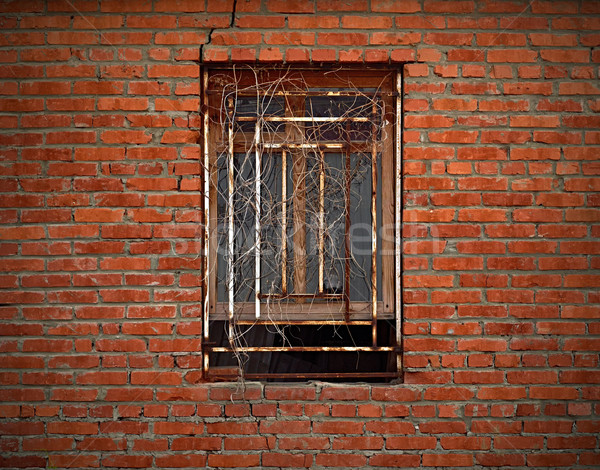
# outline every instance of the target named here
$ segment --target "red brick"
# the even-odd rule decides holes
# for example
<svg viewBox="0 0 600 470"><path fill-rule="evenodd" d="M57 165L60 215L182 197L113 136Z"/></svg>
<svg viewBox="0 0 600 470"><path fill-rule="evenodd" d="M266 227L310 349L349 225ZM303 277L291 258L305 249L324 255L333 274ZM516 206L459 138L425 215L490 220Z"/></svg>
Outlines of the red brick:
<svg viewBox="0 0 600 470"><path fill-rule="evenodd" d="M551 84L547 83L527 82L521 82L519 83L504 83L503 87L504 89L504 93L510 95L552 95L552 88Z"/></svg>
<svg viewBox="0 0 600 470"><path fill-rule="evenodd" d="M282 450L322 450L330 448L330 440L326 437L280 437L278 440L278 448Z"/></svg>
<svg viewBox="0 0 600 470"><path fill-rule="evenodd" d="M51 454L48 458L48 465L56 468L61 467L67 468L74 467L82 467L86 468L91 467L99 467L99 457L97 456L80 454L67 454L63 455L57 454Z"/></svg>
<svg viewBox="0 0 600 470"><path fill-rule="evenodd" d="M85 438L77 443L77 448L81 450L91 450L110 451L125 450L127 446L125 439L100 438L96 437L91 438Z"/></svg>
<svg viewBox="0 0 600 470"><path fill-rule="evenodd" d="M23 451L50 451L71 450L73 443L73 438L29 438L23 440Z"/></svg>
<svg viewBox="0 0 600 470"><path fill-rule="evenodd" d="M199 69L197 66L187 65L153 65L148 67L148 78L161 78L165 77L178 78L199 78Z"/></svg>
<svg viewBox="0 0 600 470"><path fill-rule="evenodd" d="M456 467L471 467L473 463L473 456L469 454L451 454L447 453L445 454L423 454L422 466L431 467L445 466Z"/></svg>
<svg viewBox="0 0 600 470"><path fill-rule="evenodd" d="M466 13L473 12L475 6L474 2L469 0L448 2L436 0L426 0L424 6L424 11L428 12L447 13Z"/></svg>
<svg viewBox="0 0 600 470"><path fill-rule="evenodd" d="M98 433L98 423L74 422L49 422L47 425L47 432L50 434L64 434L87 435L94 435Z"/></svg>
<svg viewBox="0 0 600 470"><path fill-rule="evenodd" d="M260 434L270 434L287 433L296 434L308 434L310 431L310 421L262 421L260 424ZM322 433L327 431L318 431Z"/></svg>
<svg viewBox="0 0 600 470"><path fill-rule="evenodd" d="M426 33L423 38L423 42L426 44L443 45L460 45L467 46L471 45L473 38L473 33L439 33Z"/></svg>
<svg viewBox="0 0 600 470"><path fill-rule="evenodd" d="M443 449L472 450L489 450L491 446L491 438L487 437L472 436L468 437L460 436L449 436L445 437L440 437L440 443Z"/></svg>
<svg viewBox="0 0 600 470"><path fill-rule="evenodd" d="M309 454L290 454L269 452L271 453L262 453L262 463L263 467L272 467L285 468L289 467L304 468L311 468L313 461L313 456Z"/></svg>
<svg viewBox="0 0 600 470"><path fill-rule="evenodd" d="M185 450L215 451L216 450L220 450L221 446L221 439L217 437L179 437L172 440L171 449L176 451Z"/></svg>
<svg viewBox="0 0 600 470"><path fill-rule="evenodd" d="M122 385L127 383L127 374L122 372L111 372L104 371L100 372L93 372L81 373L77 375L76 382L79 384L87 385L88 384L99 384Z"/></svg>
<svg viewBox="0 0 600 470"><path fill-rule="evenodd" d="M255 437L244 437L240 438L230 437L226 437L224 440L224 449L229 450L266 450L274 446L275 442L274 438L270 438L270 443L267 438L260 436Z"/></svg>
<svg viewBox="0 0 600 470"><path fill-rule="evenodd" d="M559 454L555 453L551 453L549 454L529 454L527 457L527 464L530 466L542 466L546 467L565 466L570 466L574 465L577 459L577 454L569 454L563 453Z"/></svg>
<svg viewBox="0 0 600 470"><path fill-rule="evenodd" d="M543 446L544 436L498 436L494 438L494 449L541 449Z"/></svg>
<svg viewBox="0 0 600 470"><path fill-rule="evenodd" d="M158 434L173 434L177 435L184 434L201 434L205 428L203 424L168 422L156 422L154 425L154 432Z"/></svg>
<svg viewBox="0 0 600 470"><path fill-rule="evenodd" d="M558 116L511 116L511 127L525 127L529 128L536 127L559 127L559 120Z"/></svg>
<svg viewBox="0 0 600 470"><path fill-rule="evenodd" d="M354 454L334 454L320 453L316 455L315 462L318 465L329 467L352 467L356 468L365 467L368 458L364 455Z"/></svg>
<svg viewBox="0 0 600 470"><path fill-rule="evenodd" d="M256 423L234 423L216 422L214 423L207 423L207 432L210 434L242 434L247 435L256 434L258 430L258 427Z"/></svg>
<svg viewBox="0 0 600 470"><path fill-rule="evenodd" d="M270 386L265 387L265 398L268 400L314 400L316 397L316 392L314 388L310 387L290 387Z"/></svg>
<svg viewBox="0 0 600 470"><path fill-rule="evenodd" d="M248 15L246 16L241 16L236 19L236 26L242 28L283 28L285 25L285 17L272 15L273 16L252 16Z"/></svg>
<svg viewBox="0 0 600 470"><path fill-rule="evenodd" d="M145 455L110 455L102 458L102 466L107 467L118 467L141 468L146 468L152 464L152 457Z"/></svg>
<svg viewBox="0 0 600 470"><path fill-rule="evenodd" d="M82 15L74 18L73 27L75 29L106 29L121 28L123 25L123 17L115 15L113 16L105 16L99 17L90 15L84 16Z"/></svg>
<svg viewBox="0 0 600 470"><path fill-rule="evenodd" d="M436 276L422 275L416 276L404 275L404 281L405 287L409 288L422 287L452 287L453 283L453 278L450 276Z"/></svg>
<svg viewBox="0 0 600 470"><path fill-rule="evenodd" d="M267 0L267 7L268 11L280 13L314 13L314 2L304 2L300 0Z"/></svg>
<svg viewBox="0 0 600 470"><path fill-rule="evenodd" d="M590 58L589 51L580 49L579 50L575 49L562 50L560 49L549 49L545 50L541 50L540 55L543 60L550 62L571 63L575 62L580 63L588 63Z"/></svg>
<svg viewBox="0 0 600 470"><path fill-rule="evenodd" d="M339 27L339 17L335 16L325 16L303 15L291 15L287 18L288 22L288 27L291 29L333 29Z"/></svg>
<svg viewBox="0 0 600 470"><path fill-rule="evenodd" d="M344 16L341 20L342 28L353 29L388 29L392 27L394 19L382 16Z"/></svg>
<svg viewBox="0 0 600 470"><path fill-rule="evenodd" d="M178 372L166 372L168 371L161 372L139 371L133 371L131 374L131 385L179 385L182 381L181 374Z"/></svg>
<svg viewBox="0 0 600 470"><path fill-rule="evenodd" d="M158 456L156 459L156 464L164 468L194 467L199 468L205 467L207 463L207 459L206 455L192 454L179 454L177 455L168 455ZM214 455L209 456L214 458Z"/></svg>
<svg viewBox="0 0 600 470"><path fill-rule="evenodd" d="M368 388L362 387L326 387L321 391L320 400L342 400L363 401L368 400L369 394Z"/></svg>
<svg viewBox="0 0 600 470"><path fill-rule="evenodd" d="M322 11L363 11L367 10L367 0L317 0L317 10Z"/></svg>
<svg viewBox="0 0 600 470"><path fill-rule="evenodd" d="M369 459L369 463L373 466L380 467L378 466L386 467L401 468L405 467L410 468L416 468L420 466L420 455L402 454L391 454L387 453L385 454L378 454L372 455Z"/></svg>
<svg viewBox="0 0 600 470"><path fill-rule="evenodd" d="M368 35L364 33L338 33L328 32L326 33L322 32L317 35L317 44L328 46L363 46L368 44ZM376 41L371 44L382 44Z"/></svg>

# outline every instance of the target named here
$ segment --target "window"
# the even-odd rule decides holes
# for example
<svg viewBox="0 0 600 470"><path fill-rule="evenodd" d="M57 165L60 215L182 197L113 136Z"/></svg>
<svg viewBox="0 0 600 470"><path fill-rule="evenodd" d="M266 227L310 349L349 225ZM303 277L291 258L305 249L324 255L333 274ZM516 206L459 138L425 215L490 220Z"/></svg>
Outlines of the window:
<svg viewBox="0 0 600 470"><path fill-rule="evenodd" d="M397 377L400 366L400 284L399 220L400 214L399 145L400 75L396 70L262 68L243 66L203 69L204 248L204 317L203 350L205 375L212 379L231 379L241 375L250 379L275 380L301 380L312 378L379 381Z"/></svg>

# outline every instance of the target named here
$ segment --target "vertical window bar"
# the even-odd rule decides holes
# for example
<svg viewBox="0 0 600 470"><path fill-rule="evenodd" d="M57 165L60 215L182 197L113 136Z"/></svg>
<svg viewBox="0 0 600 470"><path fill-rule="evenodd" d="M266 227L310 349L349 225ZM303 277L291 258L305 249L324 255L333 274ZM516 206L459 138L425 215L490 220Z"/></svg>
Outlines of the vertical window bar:
<svg viewBox="0 0 600 470"><path fill-rule="evenodd" d="M318 240L318 261L319 265L318 276L318 290L319 294L323 294L324 274L324 207L325 185L325 158L323 150L319 149L320 158L319 167L319 222L318 233L319 231Z"/></svg>
<svg viewBox="0 0 600 470"><path fill-rule="evenodd" d="M351 226L350 211L350 200L351 182L350 178L351 172L351 165L350 152L348 148L346 148L345 153L345 226L344 249L344 287L343 291L344 295L344 304L345 320L349 322L350 300L350 230Z"/></svg>
<svg viewBox="0 0 600 470"><path fill-rule="evenodd" d="M204 303L203 314L203 344L209 343L209 307L210 303L209 286L209 249L210 197L209 199L210 185L209 154L208 142L209 140L209 124L208 101L207 88L208 90L208 69L203 69L202 96L204 106L203 111L203 159L204 163L203 176L203 188L204 192L203 203L203 222L204 226L203 235L203 272ZM204 352L203 362L204 374L207 374L209 363L208 364L209 354Z"/></svg>
<svg viewBox="0 0 600 470"><path fill-rule="evenodd" d="M371 138L372 142L371 157L372 194L371 197L372 249L371 258L371 295L372 317L372 333L373 347L377 347L377 203L377 143L376 139L377 131L376 121L377 113L377 102L374 101L372 107L372 133Z"/></svg>
<svg viewBox="0 0 600 470"><path fill-rule="evenodd" d="M307 261L306 238L306 179L307 167L306 156L302 147L297 147L292 153L292 183L293 187L292 198L293 248L293 290L295 294L306 294L306 275ZM305 112L305 96L287 96L285 100L285 117L303 116ZM287 141L302 145L305 139L303 123L288 122L285 129ZM300 296L296 299L296 303L304 303L304 298Z"/></svg>
<svg viewBox="0 0 600 470"><path fill-rule="evenodd" d="M228 300L229 333L229 339L233 339L233 327L232 323L234 312L234 243L234 158L233 135L233 97L228 97L228 151L228 202L227 207L228 229L228 262L227 267L228 273L227 278Z"/></svg>
<svg viewBox="0 0 600 470"><path fill-rule="evenodd" d="M260 139L260 120L257 120L255 127L255 188L256 198L255 203L256 207L255 212L255 240L256 244L255 249L255 317L260 318L260 288L261 264L260 260L261 254L261 234L260 230L261 208L261 162Z"/></svg>
<svg viewBox="0 0 600 470"><path fill-rule="evenodd" d="M281 267L281 290L283 295L287 295L287 154L285 148L282 152L282 213L281 254L282 252Z"/></svg>
<svg viewBox="0 0 600 470"><path fill-rule="evenodd" d="M306 218L305 214L306 204L306 158L303 152L300 151L294 154L293 173L293 185L294 189L293 196L293 214L294 230L293 241L294 263L294 292L297 294L306 294ZM300 296L296 303L303 303L304 299Z"/></svg>
<svg viewBox="0 0 600 470"><path fill-rule="evenodd" d="M401 278L401 255L402 191L401 185L402 181L401 154L401 147L402 137L401 132L402 92L402 77L399 71L396 74L396 89L397 93L395 98L396 112L396 129L395 142L396 146L395 153L395 216L395 309L396 331L396 345L398 348L401 344ZM397 357L397 371L402 372L401 354L398 350Z"/></svg>
<svg viewBox="0 0 600 470"><path fill-rule="evenodd" d="M346 148L344 154L345 160L344 177L344 181L346 184L344 198L345 205L344 212L344 317L346 321L350 321L350 221L350 191L351 187L350 174L351 169L350 154L348 123L346 123L346 131L345 135L346 139Z"/></svg>

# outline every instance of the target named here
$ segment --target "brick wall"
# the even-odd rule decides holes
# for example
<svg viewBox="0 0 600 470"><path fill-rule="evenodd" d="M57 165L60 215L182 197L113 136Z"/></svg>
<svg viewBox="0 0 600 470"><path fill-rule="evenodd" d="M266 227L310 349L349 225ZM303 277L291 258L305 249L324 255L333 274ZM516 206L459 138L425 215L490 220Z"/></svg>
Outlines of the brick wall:
<svg viewBox="0 0 600 470"><path fill-rule="evenodd" d="M600 463L600 370L599 218L600 162L600 3L595 1L245 0L230 1L204 0L7 0L0 2L0 192L0 351L0 467L246 467L484 466L597 468ZM404 339L404 384L383 386L310 384L287 387L249 383L244 393L234 386L202 384L199 354L201 326L198 226L200 200L199 77L201 52L207 61L362 63L404 63Z"/></svg>

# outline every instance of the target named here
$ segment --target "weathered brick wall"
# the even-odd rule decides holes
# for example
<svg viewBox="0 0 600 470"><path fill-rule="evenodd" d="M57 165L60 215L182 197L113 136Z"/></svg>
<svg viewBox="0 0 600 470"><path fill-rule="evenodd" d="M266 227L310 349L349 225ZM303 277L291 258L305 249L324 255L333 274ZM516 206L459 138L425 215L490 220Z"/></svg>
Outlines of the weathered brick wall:
<svg viewBox="0 0 600 470"><path fill-rule="evenodd" d="M0 3L0 143L1 147L0 212L0 369L0 465L7 467L246 467L484 466L597 468L600 463L600 370L599 218L600 160L600 3L595 1L245 0L229 1L205 0L5 0ZM404 384L383 386L313 384L292 386L248 384L245 398L232 386L202 384L200 365L200 260L197 239L200 201L199 78L201 51L207 61L362 63L405 63L404 174Z"/></svg>

